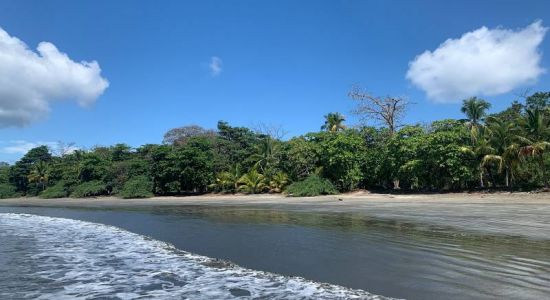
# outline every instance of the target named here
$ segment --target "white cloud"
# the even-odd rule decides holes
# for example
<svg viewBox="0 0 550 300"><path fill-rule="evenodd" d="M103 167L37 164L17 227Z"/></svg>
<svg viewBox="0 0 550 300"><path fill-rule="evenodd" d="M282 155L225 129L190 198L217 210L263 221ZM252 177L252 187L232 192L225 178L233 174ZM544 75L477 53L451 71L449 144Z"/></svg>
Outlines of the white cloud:
<svg viewBox="0 0 550 300"><path fill-rule="evenodd" d="M59 142L44 142L40 141L34 142L22 140L13 140L11 141L0 141L0 153L9 154L17 154L22 155L26 154L29 150L44 145L51 149L54 152L61 152L61 151L65 154L69 154L75 151L80 149L80 148L71 144L66 144Z"/></svg>
<svg viewBox="0 0 550 300"><path fill-rule="evenodd" d="M53 147L57 144L54 142L32 142L21 140L15 140L13 141L3 142L1 143L5 145L1 147L0 146L0 151L1 153L12 154L24 154L26 153L33 148L43 145L45 145L49 147Z"/></svg>
<svg viewBox="0 0 550 300"><path fill-rule="evenodd" d="M410 63L406 77L415 85L426 92L429 98L438 102L455 102L470 96L483 95L496 95L506 93L520 86L534 83L545 70L540 65L542 55L538 48L544 38L547 28L542 26L541 21L537 21L522 29L516 31L502 28L490 29L483 27L471 32L465 33L458 39L448 39L434 51L426 51L418 56Z"/></svg>
<svg viewBox="0 0 550 300"><path fill-rule="evenodd" d="M66 54L59 51L52 43L42 42L37 46L37 53L28 48L26 44L17 38L11 36L0 27L0 128L12 126L25 126L46 116L50 110L50 102L57 100L72 100L85 107L93 104L109 85L108 81L100 76L101 70L96 61L88 62L76 62L70 59Z"/></svg>
<svg viewBox="0 0 550 300"><path fill-rule="evenodd" d="M209 66L210 72L213 77L219 76L222 71L222 61L219 57L213 56L210 61Z"/></svg>

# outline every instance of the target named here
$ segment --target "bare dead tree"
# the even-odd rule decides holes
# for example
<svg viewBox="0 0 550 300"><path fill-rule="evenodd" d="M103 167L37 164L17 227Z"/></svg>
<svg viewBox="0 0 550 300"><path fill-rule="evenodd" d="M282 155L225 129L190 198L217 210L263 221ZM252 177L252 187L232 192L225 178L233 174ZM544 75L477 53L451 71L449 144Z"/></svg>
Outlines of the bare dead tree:
<svg viewBox="0 0 550 300"><path fill-rule="evenodd" d="M358 86L353 86L351 90L348 94L349 97L357 102L357 106L353 111L353 113L359 116L363 122L367 122L371 120L384 125L388 128L391 135L400 127L401 123L400 123L405 114L408 107L411 103L404 97L393 97L389 96L383 97L374 96Z"/></svg>
<svg viewBox="0 0 550 300"><path fill-rule="evenodd" d="M514 92L514 96L515 96L519 99L526 100L532 93L530 88L526 88L521 91L517 92Z"/></svg>
<svg viewBox="0 0 550 300"><path fill-rule="evenodd" d="M74 142L72 142L66 143L62 141L58 141L56 144L55 148L52 146L50 146L50 151L56 156L62 157L75 151L79 149Z"/></svg>
<svg viewBox="0 0 550 300"><path fill-rule="evenodd" d="M289 133L280 125L268 124L260 122L256 124L252 127L255 132L262 135L268 136L275 140L281 140Z"/></svg>

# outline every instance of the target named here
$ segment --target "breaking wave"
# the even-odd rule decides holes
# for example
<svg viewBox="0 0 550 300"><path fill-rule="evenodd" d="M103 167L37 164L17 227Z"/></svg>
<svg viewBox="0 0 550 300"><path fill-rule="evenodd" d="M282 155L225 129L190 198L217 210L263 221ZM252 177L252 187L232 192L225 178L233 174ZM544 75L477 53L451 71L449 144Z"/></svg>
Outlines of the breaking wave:
<svg viewBox="0 0 550 300"><path fill-rule="evenodd" d="M93 298L126 299L146 298L179 299L229 299L233 298L278 299L389 299L361 290L351 289L336 285L313 282L299 277L290 277L248 269L225 262L179 250L169 244L111 226L75 220L23 214L0 213L0 284L0 299L89 299Z"/></svg>

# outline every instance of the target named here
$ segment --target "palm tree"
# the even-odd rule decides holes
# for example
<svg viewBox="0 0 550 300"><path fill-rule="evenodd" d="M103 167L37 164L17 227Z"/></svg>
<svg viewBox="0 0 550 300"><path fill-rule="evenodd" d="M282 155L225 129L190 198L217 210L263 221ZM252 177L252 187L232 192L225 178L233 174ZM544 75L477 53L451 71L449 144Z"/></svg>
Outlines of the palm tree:
<svg viewBox="0 0 550 300"><path fill-rule="evenodd" d="M289 182L287 174L283 172L278 172L274 174L269 182L269 187L272 192L281 193L286 186L287 186Z"/></svg>
<svg viewBox="0 0 550 300"><path fill-rule="evenodd" d="M527 109L525 117L520 120L520 123L524 131L525 135L520 139L523 145L520 150L522 156L537 158L542 175L543 182L545 187L548 187L548 181L546 177L546 173L544 163L544 155L547 149L550 149L550 142L547 141L550 136L550 123L543 113L540 109Z"/></svg>
<svg viewBox="0 0 550 300"><path fill-rule="evenodd" d="M247 173L242 176L238 181L239 185L239 190L244 192L249 193L255 194L263 191L266 186L265 183L265 176L257 171L256 169L252 169Z"/></svg>
<svg viewBox="0 0 550 300"><path fill-rule="evenodd" d="M493 154L489 154L484 156L482 162L482 167L495 162L498 166L499 173L505 172L505 186L513 189L513 184L515 176L515 171L518 167L522 160L520 153L520 148L518 144L511 144L499 155Z"/></svg>
<svg viewBox="0 0 550 300"><path fill-rule="evenodd" d="M505 121L501 118L493 116L488 116L486 119L486 129L489 142L498 153L503 153L505 148L517 141L519 129L515 123Z"/></svg>
<svg viewBox="0 0 550 300"><path fill-rule="evenodd" d="M259 167L261 171L265 174L269 173L272 168L277 162L277 155L279 152L279 145L277 140L268 135L266 135L260 142L257 146L257 153L252 155L252 159L256 161L255 167Z"/></svg>
<svg viewBox="0 0 550 300"><path fill-rule="evenodd" d="M479 165L480 185L483 189L484 185L485 187L483 177L487 166L483 163L483 159L486 155L490 155L495 153L495 149L491 145L487 137L487 131L483 130L472 132L476 135L472 139L472 146L465 146L461 148L461 151L468 154L473 157L475 157L476 161L482 161Z"/></svg>
<svg viewBox="0 0 550 300"><path fill-rule="evenodd" d="M31 171L27 177L30 183L31 182L35 182L36 184L41 186L42 190L45 190L49 175L48 165L47 163L43 161L39 161L39 162L35 164L33 170Z"/></svg>
<svg viewBox="0 0 550 300"><path fill-rule="evenodd" d="M220 191L224 191L235 192L239 189L239 180L241 177L240 165L236 165L231 171L225 171L221 172L216 176L215 183L210 185L210 188Z"/></svg>
<svg viewBox="0 0 550 300"><path fill-rule="evenodd" d="M468 120L466 124L471 133L472 143L475 143L475 139L478 135L478 131L483 127L481 122L482 122L486 114L486 111L491 107L490 103L482 99L475 97L473 97L463 100L463 104L460 111L466 115Z"/></svg>
<svg viewBox="0 0 550 300"><path fill-rule="evenodd" d="M519 122L523 127L526 136L531 139L538 141L542 141L548 139L550 136L550 128L549 119L547 119L543 111L539 109L527 109L525 117Z"/></svg>
<svg viewBox="0 0 550 300"><path fill-rule="evenodd" d="M337 112L335 113L330 113L324 116L325 120L324 124L321 128L321 130L325 130L331 132L336 132L340 130L342 130L346 128L343 124L344 120L345 122L345 117L341 114Z"/></svg>
<svg viewBox="0 0 550 300"><path fill-rule="evenodd" d="M491 154L486 154L482 160L482 166L486 166L490 164L497 164L498 166L499 173L505 173L505 186L509 187L514 178L514 171L516 170L522 159L520 155L520 148L518 144L520 137L518 134L518 128L515 124L493 116L486 117L486 128L489 144L493 150Z"/></svg>

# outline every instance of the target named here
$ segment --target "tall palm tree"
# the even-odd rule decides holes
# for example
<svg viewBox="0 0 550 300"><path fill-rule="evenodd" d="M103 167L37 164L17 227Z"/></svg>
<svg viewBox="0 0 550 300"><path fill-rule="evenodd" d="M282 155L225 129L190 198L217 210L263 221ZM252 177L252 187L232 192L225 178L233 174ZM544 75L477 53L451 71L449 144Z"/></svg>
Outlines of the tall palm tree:
<svg viewBox="0 0 550 300"><path fill-rule="evenodd" d="M34 165L33 169L29 174L27 177L29 181L29 182L33 182L41 186L42 190L44 190L48 181L49 177L49 172L48 165L45 161L40 161Z"/></svg>
<svg viewBox="0 0 550 300"><path fill-rule="evenodd" d="M520 154L520 148L518 144L514 143L505 148L503 152L499 155L495 154L489 154L484 156L482 162L482 166L485 166L489 164L496 163L498 167L500 173L505 173L505 186L513 189L513 185L515 177L515 172L522 161L522 158Z"/></svg>
<svg viewBox="0 0 550 300"><path fill-rule="evenodd" d="M485 155L482 160L482 165L497 164L500 173L505 173L505 186L510 188L510 185L513 181L515 171L522 160L520 154L520 150L518 142L520 138L519 129L516 124L494 116L490 116L486 118L486 130L488 134L488 142L494 150L494 153Z"/></svg>
<svg viewBox="0 0 550 300"><path fill-rule="evenodd" d="M524 132L524 136L521 138L522 146L520 150L522 155L526 157L534 157L538 161L543 181L544 186L548 188L548 181L546 177L546 172L544 164L544 155L549 148L550 150L550 142L548 142L550 135L550 119L546 118L543 112L539 109L527 109L525 117L520 120L520 123Z"/></svg>
<svg viewBox="0 0 550 300"><path fill-rule="evenodd" d="M344 120L345 122L345 117L341 114L337 112L335 113L330 113L324 116L325 120L325 122L321 129L324 130L331 132L336 132L340 130L342 130L346 128L343 124Z"/></svg>
<svg viewBox="0 0 550 300"><path fill-rule="evenodd" d="M542 110L538 109L527 109L525 117L519 122L523 127L526 137L527 137L536 141L542 141L547 140L550 136L550 119L547 118Z"/></svg>
<svg viewBox="0 0 550 300"><path fill-rule="evenodd" d="M480 187L484 188L484 176L487 165L483 163L483 159L486 155L490 155L495 154L495 150L489 142L487 135L488 131L482 130L474 132L475 136L472 139L472 146L465 146L461 148L461 151L475 158L476 161L482 161L479 164Z"/></svg>
<svg viewBox="0 0 550 300"><path fill-rule="evenodd" d="M493 116L488 116L486 119L486 127L487 137L489 142L497 153L503 153L505 149L510 145L516 142L519 134L519 129L516 123L506 121L501 118Z"/></svg>
<svg viewBox="0 0 550 300"><path fill-rule="evenodd" d="M486 111L491 107L490 103L482 99L476 97L472 97L467 99L463 100L463 104L461 110L467 117L467 122L466 124L471 133L472 143L475 143L475 139L478 135L478 131L482 130L481 128L483 127L482 122L486 115Z"/></svg>

